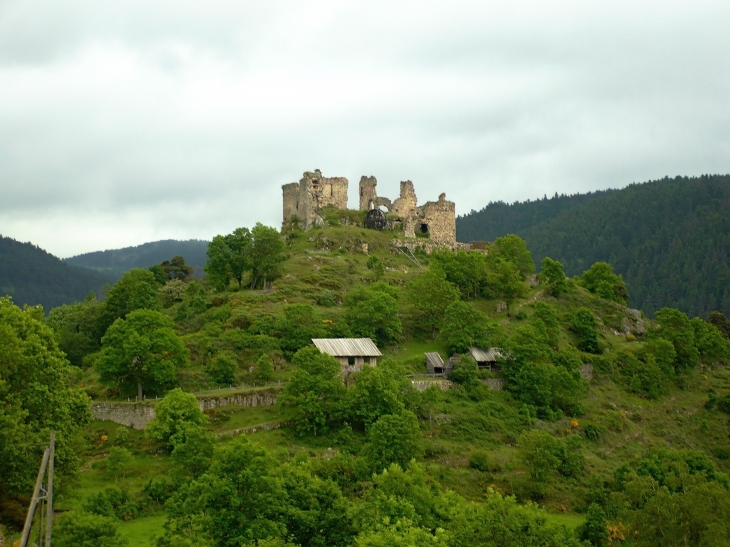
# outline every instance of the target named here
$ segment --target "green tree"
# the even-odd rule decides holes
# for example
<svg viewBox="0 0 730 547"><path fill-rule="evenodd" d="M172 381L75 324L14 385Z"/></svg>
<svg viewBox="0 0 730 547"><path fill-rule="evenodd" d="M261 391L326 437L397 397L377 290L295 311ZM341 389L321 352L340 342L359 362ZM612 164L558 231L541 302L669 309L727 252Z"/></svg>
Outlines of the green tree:
<svg viewBox="0 0 730 547"><path fill-rule="evenodd" d="M104 304L104 309L100 315L98 332L103 333L118 319L123 319L130 313L137 310L154 310L157 306L157 295L158 285L152 272L144 269L132 269L123 275L121 279L111 287Z"/></svg>
<svg viewBox="0 0 730 547"><path fill-rule="evenodd" d="M145 433L148 437L166 443L170 451L178 445L185 442L186 438L187 428L191 426L203 426L207 420L205 414L201 411L195 396L189 393L183 392L179 387L168 393L162 400L155 405L155 418L147 425Z"/></svg>
<svg viewBox="0 0 730 547"><path fill-rule="evenodd" d="M726 339L730 339L730 322L724 314L718 311L710 311L708 318L708 322L717 328Z"/></svg>
<svg viewBox="0 0 730 547"><path fill-rule="evenodd" d="M549 294L556 297L562 294L566 291L566 279L562 264L548 257L545 257L542 262L542 270L540 274L540 282L546 286Z"/></svg>
<svg viewBox="0 0 730 547"><path fill-rule="evenodd" d="M471 347L489 347L495 335L495 329L491 324L487 316L465 301L457 300L446 308L443 315L443 323L439 337L447 346L451 353L465 353Z"/></svg>
<svg viewBox="0 0 730 547"><path fill-rule="evenodd" d="M125 547L129 545L128 540L118 533L116 519L84 512L74 511L61 516L54 526L53 535L53 545L57 547Z"/></svg>
<svg viewBox="0 0 730 547"><path fill-rule="evenodd" d="M187 363L189 353L174 330L172 320L158 312L149 310L138 310L128 314L127 319L117 319L102 339L102 351L95 365L102 381L113 386L118 386L122 394L131 394L135 392L139 400L143 399L144 391L158 393L176 382L176 370Z"/></svg>
<svg viewBox="0 0 730 547"><path fill-rule="evenodd" d="M255 376L258 381L268 382L273 379L274 369L272 361L268 354L264 353L258 360L256 365L255 372Z"/></svg>
<svg viewBox="0 0 730 547"><path fill-rule="evenodd" d="M698 318L693 318L691 322L694 332L695 344L699 353L701 362L708 365L722 365L727 364L730 357L730 342L724 338L721 332L713 325Z"/></svg>
<svg viewBox="0 0 730 547"><path fill-rule="evenodd" d="M596 262L581 276L580 282L589 292L594 293L603 298L615 301L624 304L628 303L629 297L625 283L621 275L614 273L611 265L605 262Z"/></svg>
<svg viewBox="0 0 730 547"><path fill-rule="evenodd" d="M420 444L421 434L419 424L415 415L409 411L404 411L400 413L383 416L369 428L369 444L366 451L368 459L376 470L381 470L393 463L399 464L402 468L407 469L411 459L416 458L420 453Z"/></svg>
<svg viewBox="0 0 730 547"><path fill-rule="evenodd" d="M347 320L354 335L364 337L374 338L381 346L395 340L402 334L402 324L398 314L398 307L396 299L385 291L376 286L368 289L360 288L354 289L346 293L344 301L347 308Z"/></svg>
<svg viewBox="0 0 730 547"><path fill-rule="evenodd" d="M549 433L539 430L530 430L521 434L518 439L518 456L527 473L531 483L532 494L539 497L545 494L547 483L557 470L560 462L556 454L558 447L556 440Z"/></svg>
<svg viewBox="0 0 730 547"><path fill-rule="evenodd" d="M516 235L509 234L503 237L499 237L495 239L494 244L497 256L512 264L518 272L520 277L523 281L535 271L534 261L530 252L527 248L525 241Z"/></svg>
<svg viewBox="0 0 730 547"><path fill-rule="evenodd" d="M586 515L586 521L578 530L580 539L587 541L594 547L601 547L607 545L610 537L608 529L606 514L599 505L592 503L588 508Z"/></svg>
<svg viewBox="0 0 730 547"><path fill-rule="evenodd" d="M336 359L326 354L320 353L316 347L309 346L300 350L293 356L292 364L297 368L292 374L277 402L293 411L295 426L300 434L310 433L315 436L326 433L331 425L338 419L342 411L346 392L341 373L341 365Z"/></svg>
<svg viewBox="0 0 730 547"><path fill-rule="evenodd" d="M273 228L257 223L251 232L251 288L256 288L260 281L265 289L267 282L270 282L280 276L281 263L285 258L284 253L286 246L279 231Z"/></svg>
<svg viewBox="0 0 730 547"><path fill-rule="evenodd" d="M532 323L540 330L544 331L546 339L553 349L557 349L559 344L560 329L560 325L557 313L555 308L545 302L536 302L534 306L534 313L532 319Z"/></svg>
<svg viewBox="0 0 730 547"><path fill-rule="evenodd" d="M433 339L436 335L436 331L442 324L445 311L449 306L459 299L459 290L451 283L447 281L445 273L438 269L430 268L426 272L411 279L406 286L406 300L411 309L411 318L416 327L430 332Z"/></svg>
<svg viewBox="0 0 730 547"><path fill-rule="evenodd" d="M107 469L109 473L113 475L116 481L120 475L125 476L128 468L132 461L132 456L130 451L122 447L112 447L107 458Z"/></svg>
<svg viewBox="0 0 730 547"><path fill-rule="evenodd" d="M104 303L97 300L94 294L90 293L83 302L59 306L52 309L45 321L53 330L60 350L64 352L73 366L82 367L84 363L84 358L100 349L100 341L103 334L100 330L100 316L104 309Z"/></svg>
<svg viewBox="0 0 730 547"><path fill-rule="evenodd" d="M676 354L676 359L674 364L676 371L683 371L689 368L695 367L700 361L700 356L696 346L694 329L687 315L677 309L669 308L662 308L656 314L656 318L659 323L659 328L653 333L664 339L669 341L673 344Z"/></svg>
<svg viewBox="0 0 730 547"><path fill-rule="evenodd" d="M235 353L229 350L223 350L214 356L207 368L208 374L215 383L219 385L232 385L235 378L235 373L238 369L238 364Z"/></svg>
<svg viewBox="0 0 730 547"><path fill-rule="evenodd" d="M587 308L583 307L576 310L573 316L570 328L578 336L578 348L582 351L589 353L598 354L601 352L597 336L597 322L592 312Z"/></svg>
<svg viewBox="0 0 730 547"><path fill-rule="evenodd" d="M358 535L355 542L356 547L449 547L448 534L442 529L438 529L434 535L428 530L415 526L406 518L392 523L387 522L373 530L369 530Z"/></svg>
<svg viewBox="0 0 730 547"><path fill-rule="evenodd" d="M478 366L475 360L467 355L461 355L458 363L455 364L448 378L450 380L463 385L470 385L477 381L478 375Z"/></svg>
<svg viewBox="0 0 730 547"><path fill-rule="evenodd" d="M366 263L367 269L371 270L377 280L381 279L385 272L385 268L381 260L375 255L371 255L368 259Z"/></svg>
<svg viewBox="0 0 730 547"><path fill-rule="evenodd" d="M165 260L159 265L164 272L167 279L165 281L176 279L185 282L189 281L192 277L193 272L193 268L185 263L184 257L180 256L176 256L169 260Z"/></svg>
<svg viewBox="0 0 730 547"><path fill-rule="evenodd" d="M239 289L241 289L244 275L252 268L251 248L252 244L252 236L249 228L238 228L229 235L216 235L209 245L207 252L208 261L204 267L209 279L216 289L220 291L226 290L231 281L235 280L238 284Z"/></svg>
<svg viewBox="0 0 730 547"><path fill-rule="evenodd" d="M184 442L176 442L171 455L173 461L179 465L188 476L194 477L198 477L208 469L213 458L214 448L214 434L206 430L199 425L188 421L183 428L185 432L177 432L173 438L176 439L184 438Z"/></svg>
<svg viewBox="0 0 730 547"><path fill-rule="evenodd" d="M405 409L402 393L410 388L409 384L396 368L395 362L391 360L384 360L376 367L365 367L355 376L355 384L347 391L347 401L348 415L352 423L368 428L384 415L399 413Z"/></svg>
<svg viewBox="0 0 730 547"><path fill-rule="evenodd" d="M242 545L282 545L277 540L285 539L303 547L331 546L344 547L352 542L352 528L347 513L347 504L340 491L334 483L314 477L301 465L281 465L262 448L243 437L238 437L217 450L209 468L202 476L181 488L166 504L168 519L165 545L181 545L185 540L194 545L211 544L224 547L238 547Z"/></svg>
<svg viewBox="0 0 730 547"><path fill-rule="evenodd" d="M488 277L490 285L499 297L505 301L508 317L511 317L510 310L511 305L516 299L525 295L527 291L527 286L524 282L519 269L513 262L497 257L494 261Z"/></svg>
<svg viewBox="0 0 730 547"><path fill-rule="evenodd" d="M299 350L310 345L312 338L318 338L324 335L323 330L313 307L308 304L293 304L285 306L283 315L278 318L276 324L276 333L280 340L280 346L286 357L290 359Z"/></svg>
<svg viewBox="0 0 730 547"><path fill-rule="evenodd" d="M38 320L32 310L22 310L13 304L9 297L0 297L0 518L5 518L4 511L13 505L9 498L28 495L32 489L44 446L48 443L50 430L56 431L56 476L61 482L75 473L79 463L74 447L81 443L81 428L90 422L89 399L82 391L70 387L72 368L57 345L54 333L49 327Z"/></svg>

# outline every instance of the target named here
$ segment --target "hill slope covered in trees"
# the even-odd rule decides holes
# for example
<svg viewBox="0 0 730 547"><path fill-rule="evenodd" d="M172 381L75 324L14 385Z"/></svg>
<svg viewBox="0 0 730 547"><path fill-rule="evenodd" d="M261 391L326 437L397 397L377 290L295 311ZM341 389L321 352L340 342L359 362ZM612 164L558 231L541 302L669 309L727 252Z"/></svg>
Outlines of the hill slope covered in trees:
<svg viewBox="0 0 730 547"><path fill-rule="evenodd" d="M134 268L145 268L176 256L183 256L187 264L193 267L196 274L200 274L207 259L206 254L209 242L201 240L163 240L126 248L92 252L83 254L64 259L68 264L93 269L107 274L116 280L120 278L124 273Z"/></svg>
<svg viewBox="0 0 730 547"><path fill-rule="evenodd" d="M525 239L538 265L545 255L562 262L568 275L579 275L596 261L608 261L626 280L631 305L652 314L663 306L674 306L692 315L707 316L712 309L730 313L730 176L714 175L694 178L678 177L631 185L621 190L571 196L557 196L549 199L515 204L491 203L482 210L457 219L457 236L460 241L489 240L512 232Z"/></svg>
<svg viewBox="0 0 730 547"><path fill-rule="evenodd" d="M81 300L92 290L98 293L105 284L110 281L108 277L91 270L66 264L60 259L31 243L22 243L8 237L0 237L0 295L10 295L16 304L21 306L25 304L34 305L41 304L47 310L53 307Z"/></svg>

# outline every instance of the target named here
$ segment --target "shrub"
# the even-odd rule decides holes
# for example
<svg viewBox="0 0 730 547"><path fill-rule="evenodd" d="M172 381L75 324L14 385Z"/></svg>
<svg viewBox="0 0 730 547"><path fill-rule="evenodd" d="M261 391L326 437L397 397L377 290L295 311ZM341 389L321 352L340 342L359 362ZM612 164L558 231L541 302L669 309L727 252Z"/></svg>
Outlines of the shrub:
<svg viewBox="0 0 730 547"><path fill-rule="evenodd" d="M320 306L326 307L330 307L334 306L337 302L337 295L334 291L330 290L324 290L315 296L315 300L316 304Z"/></svg>
<svg viewBox="0 0 730 547"><path fill-rule="evenodd" d="M185 434L187 426L194 425L203 425L206 421L206 417L200 409L197 400L194 395L183 392L179 387L167 394L164 399L155 405L156 417L148 425L145 431L146 435L156 440L167 443L169 451L173 449L175 445L185 441Z"/></svg>
<svg viewBox="0 0 730 547"><path fill-rule="evenodd" d="M217 354L212 360L207 369L207 373L216 384L221 385L229 385L233 383L235 378L235 373L238 368L238 364L235 354L227 349Z"/></svg>
<svg viewBox="0 0 730 547"><path fill-rule="evenodd" d="M598 424L589 424L584 427L583 433L586 438L594 441L599 439L606 433L607 429L605 426Z"/></svg>
<svg viewBox="0 0 730 547"><path fill-rule="evenodd" d="M125 547L129 545L128 540L119 535L116 524L112 518L82 512L74 511L73 513L61 516L54 528L53 545L57 547Z"/></svg>
<svg viewBox="0 0 730 547"><path fill-rule="evenodd" d="M476 450L470 453L469 460L469 467L477 470L483 472L487 472L491 470L489 454L485 451L480 450Z"/></svg>

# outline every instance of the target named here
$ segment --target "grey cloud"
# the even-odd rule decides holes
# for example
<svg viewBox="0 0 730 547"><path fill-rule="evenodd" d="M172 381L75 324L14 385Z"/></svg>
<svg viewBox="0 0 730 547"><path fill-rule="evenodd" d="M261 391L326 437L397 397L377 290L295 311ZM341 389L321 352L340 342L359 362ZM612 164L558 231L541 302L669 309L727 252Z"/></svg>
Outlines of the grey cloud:
<svg viewBox="0 0 730 547"><path fill-rule="evenodd" d="M44 0L0 3L0 233L37 243L62 256L167 237L204 238L258 221L279 225L281 184L298 180L304 170L319 168L327 174L347 176L354 188L361 174L376 175L383 194L396 195L399 180L413 179L420 200L434 199L444 190L463 214L490 201L534 198L557 192L587 191L670 175L728 171L730 36L723 27L730 10L724 3L536 2L238 2L97 2Z"/></svg>

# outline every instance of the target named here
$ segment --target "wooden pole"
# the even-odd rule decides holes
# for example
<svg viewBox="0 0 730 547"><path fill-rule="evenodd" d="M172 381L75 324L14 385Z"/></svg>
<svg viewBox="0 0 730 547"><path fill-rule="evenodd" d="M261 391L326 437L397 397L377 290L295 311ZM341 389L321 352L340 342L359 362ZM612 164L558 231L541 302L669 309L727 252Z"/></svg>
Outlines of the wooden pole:
<svg viewBox="0 0 730 547"><path fill-rule="evenodd" d="M26 519L19 547L27 547L28 542L31 531L33 519L38 501L43 479L50 454L50 448L46 448L39 471L33 494Z"/></svg>
<svg viewBox="0 0 730 547"><path fill-rule="evenodd" d="M51 545L52 525L54 516L53 503L53 492L54 470L55 442L55 431L51 431L50 444L50 452L48 466L47 491L46 514L46 524L45 547L50 547Z"/></svg>

